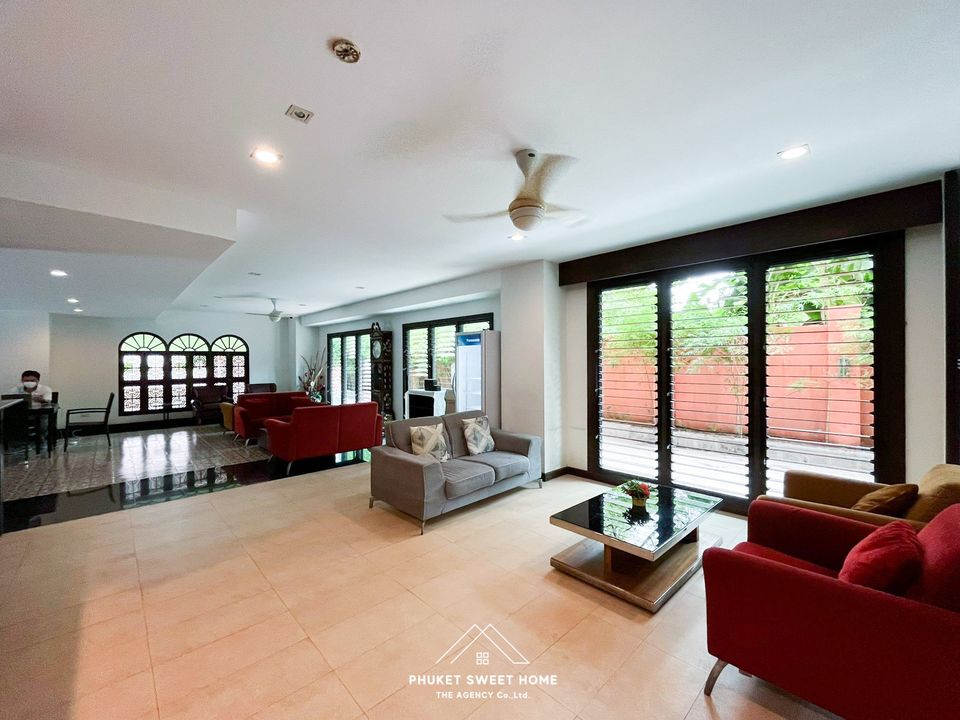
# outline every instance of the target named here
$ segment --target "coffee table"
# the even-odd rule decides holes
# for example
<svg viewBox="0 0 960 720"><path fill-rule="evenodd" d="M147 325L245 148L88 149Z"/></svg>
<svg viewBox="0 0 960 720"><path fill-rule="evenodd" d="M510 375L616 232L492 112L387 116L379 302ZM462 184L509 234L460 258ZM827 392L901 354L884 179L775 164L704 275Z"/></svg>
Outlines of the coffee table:
<svg viewBox="0 0 960 720"><path fill-rule="evenodd" d="M551 565L557 569L654 613L700 568L703 550L721 542L718 536L699 532L699 526L720 503L722 499L692 491L650 484L652 491L645 508L634 508L630 497L614 488L551 516L550 523L585 537L582 541L551 558Z"/></svg>

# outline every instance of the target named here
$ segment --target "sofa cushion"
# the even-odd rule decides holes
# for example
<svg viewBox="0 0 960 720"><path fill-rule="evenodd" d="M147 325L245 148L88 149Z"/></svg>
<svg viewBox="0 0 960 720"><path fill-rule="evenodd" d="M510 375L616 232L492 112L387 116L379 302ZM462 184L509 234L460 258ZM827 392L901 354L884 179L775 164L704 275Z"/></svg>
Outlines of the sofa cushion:
<svg viewBox="0 0 960 720"><path fill-rule="evenodd" d="M442 423L434 425L426 425L414 427L410 429L412 451L414 455L431 455L441 462L446 462L449 457L444 429Z"/></svg>
<svg viewBox="0 0 960 720"><path fill-rule="evenodd" d="M800 569L831 577L836 577L836 572L828 568L792 556L753 542L745 541L735 546L735 551L762 558Z"/></svg>
<svg viewBox="0 0 960 720"><path fill-rule="evenodd" d="M480 489L492 486L495 481L495 475L493 470L490 466L456 459L452 459L441 465L445 486L445 495L451 499L461 497Z"/></svg>
<svg viewBox="0 0 960 720"><path fill-rule="evenodd" d="M264 398L248 398L240 405L249 412L251 419L269 416L274 409L274 404L270 399Z"/></svg>
<svg viewBox="0 0 960 720"><path fill-rule="evenodd" d="M941 512L917 535L923 549L922 570L920 577L908 594L910 597L960 613L960 505L952 505Z"/></svg>
<svg viewBox="0 0 960 720"><path fill-rule="evenodd" d="M387 426L387 440L389 444L407 453L412 453L411 432L411 428L428 425L435 425L442 422L439 416L428 416L395 421L391 423ZM449 436L446 438L449 449Z"/></svg>
<svg viewBox="0 0 960 720"><path fill-rule="evenodd" d="M457 458L468 456L469 454L464 436L462 420L470 418L475 418L484 415L483 411L477 410L446 414L441 417L445 425L449 443L448 446L452 457Z"/></svg>
<svg viewBox="0 0 960 720"><path fill-rule="evenodd" d="M838 577L842 581L896 594L902 593L915 581L921 570L923 551L916 532L911 526L902 521L896 521L875 529L849 551Z"/></svg>
<svg viewBox="0 0 960 720"><path fill-rule="evenodd" d="M928 523L941 512L951 505L960 503L960 482L934 485L927 489L922 489L915 501L903 515L905 519Z"/></svg>
<svg viewBox="0 0 960 720"><path fill-rule="evenodd" d="M502 451L492 451L477 455L465 456L459 460L485 465L493 469L496 482L524 473L529 471L529 461L527 457L519 454Z"/></svg>
<svg viewBox="0 0 960 720"><path fill-rule="evenodd" d="M858 510L890 516L901 516L914 502L918 494L918 486L913 484L893 484L881 487L866 494L852 506L852 510Z"/></svg>
<svg viewBox="0 0 960 720"><path fill-rule="evenodd" d="M466 418L461 421L462 425L462 430L469 455L473 456L494 451L495 449L495 444L491 434L489 419L486 415L475 418Z"/></svg>

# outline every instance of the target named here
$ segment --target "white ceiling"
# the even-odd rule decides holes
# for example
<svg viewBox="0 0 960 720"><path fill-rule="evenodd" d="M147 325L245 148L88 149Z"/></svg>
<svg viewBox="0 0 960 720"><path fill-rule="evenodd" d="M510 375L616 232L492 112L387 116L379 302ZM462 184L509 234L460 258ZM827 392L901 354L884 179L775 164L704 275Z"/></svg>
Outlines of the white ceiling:
<svg viewBox="0 0 960 720"><path fill-rule="evenodd" d="M217 259L171 304L175 308L249 309L245 304L212 296L244 294L281 297L281 308L300 314L531 259L564 259L924 180L960 164L960 42L960 3L883 0L804 2L599 2L302 2L271 0L234 2L0 2L0 154L82 169L238 208L237 243ZM520 179L511 152L522 146L575 155L582 161L558 183L549 201L589 210L593 220L574 229L542 228L520 243L511 240L508 220L454 226L441 215L502 209L510 202ZM329 53L329 41L341 35L356 40L364 55L355 67L341 64ZM286 156L276 170L259 169L247 156L259 144L274 146ZM809 142L811 156L791 163L777 160L777 150ZM282 115L290 102L317 112L306 127Z"/></svg>

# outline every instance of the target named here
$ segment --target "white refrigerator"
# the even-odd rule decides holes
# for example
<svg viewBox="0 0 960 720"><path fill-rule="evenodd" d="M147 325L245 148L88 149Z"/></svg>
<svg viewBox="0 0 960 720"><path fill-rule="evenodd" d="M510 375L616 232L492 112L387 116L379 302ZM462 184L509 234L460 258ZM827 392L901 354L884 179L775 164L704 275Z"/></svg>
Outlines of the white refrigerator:
<svg viewBox="0 0 960 720"><path fill-rule="evenodd" d="M456 333L456 346L454 388L457 412L469 410L481 410L489 417L491 427L500 428L500 333L496 331L478 331Z"/></svg>

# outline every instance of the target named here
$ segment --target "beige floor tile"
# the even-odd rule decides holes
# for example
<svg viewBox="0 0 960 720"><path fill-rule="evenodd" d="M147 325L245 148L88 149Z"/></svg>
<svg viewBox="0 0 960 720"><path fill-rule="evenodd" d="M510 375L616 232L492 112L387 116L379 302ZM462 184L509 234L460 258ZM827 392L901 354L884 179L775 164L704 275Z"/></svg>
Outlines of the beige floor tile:
<svg viewBox="0 0 960 720"><path fill-rule="evenodd" d="M433 671L437 661L461 634L461 630L439 615L433 615L335 670L341 680L365 712L406 685L410 675Z"/></svg>
<svg viewBox="0 0 960 720"><path fill-rule="evenodd" d="M562 705L546 693L536 687L530 687L517 691L522 697L514 697L509 690L506 698L493 698L486 701L475 711L468 716L472 720L570 720L574 717L575 713Z"/></svg>
<svg viewBox="0 0 960 720"><path fill-rule="evenodd" d="M177 624L154 629L149 634L151 656L154 664L158 665L268 619L285 613L287 609L274 591L270 590L203 613Z"/></svg>
<svg viewBox="0 0 960 720"><path fill-rule="evenodd" d="M837 716L810 705L781 691L758 679L741 675L735 668L728 666L721 675L710 697L699 694L685 720L835 720Z"/></svg>
<svg viewBox="0 0 960 720"><path fill-rule="evenodd" d="M136 630L136 623L125 617L100 623L111 626L64 635L32 645L20 651L0 656L0 718L20 718L37 707L56 707L65 705L136 674L151 669L145 634Z"/></svg>
<svg viewBox="0 0 960 720"><path fill-rule="evenodd" d="M620 717L655 718L659 720L683 720L699 694L706 676L703 672L669 655L644 642L623 664L580 712L582 720L605 720Z"/></svg>
<svg viewBox="0 0 960 720"><path fill-rule="evenodd" d="M301 587L297 593L285 592L282 597L289 610L308 634L315 635L324 630L348 619L406 591L401 584L384 575L378 575L354 584L349 584L331 589L313 587L305 593Z"/></svg>
<svg viewBox="0 0 960 720"><path fill-rule="evenodd" d="M557 675L557 685L545 685L542 690L573 712L579 712L639 645L643 641L638 637L624 632L618 627L591 614L550 647L529 666L528 671L533 674Z"/></svg>
<svg viewBox="0 0 960 720"><path fill-rule="evenodd" d="M166 720L236 720L246 718L271 706L330 673L329 666L309 640L303 640L280 651L261 658L226 676L195 689L176 700L161 704L161 719Z"/></svg>
<svg viewBox="0 0 960 720"><path fill-rule="evenodd" d="M328 673L319 679L253 715L251 720L353 720L363 716L363 712L343 685L335 673Z"/></svg>
<svg viewBox="0 0 960 720"><path fill-rule="evenodd" d="M706 636L706 605L704 599L693 594L680 594L672 597L658 613L656 625L647 637L648 643L690 664L707 671L713 666L715 659L707 653Z"/></svg>
<svg viewBox="0 0 960 720"><path fill-rule="evenodd" d="M77 700L66 707L59 708L52 712L61 712L63 717L68 717L72 720L143 720L157 717L156 701L152 672L142 672L110 685ZM46 715L38 715L48 720L55 716L48 710Z"/></svg>
<svg viewBox="0 0 960 720"><path fill-rule="evenodd" d="M625 716L673 720L822 720L828 716L764 684L727 670L710 701L699 694L711 660L705 653L702 573L697 575L655 616L551 569L548 558L577 539L547 523L549 514L597 493L599 485L570 476L549 482L543 490L517 490L432 521L422 537L417 524L384 504L367 509L369 466L363 464L0 537L0 578L7 592L0 600L0 718L169 720L361 718L493 718L566 720L578 712L583 720ZM558 674L557 687L529 688L527 700L437 699L436 688L407 686L408 674L453 668L435 662L471 625L492 623L532 664L516 666L478 640L493 659L485 671ZM734 544L746 530L743 519L720 514L710 518L708 529ZM456 660L456 672L477 672L475 652Z"/></svg>
<svg viewBox="0 0 960 720"><path fill-rule="evenodd" d="M243 567L237 572L225 575L211 583L172 598L151 599L143 605L148 628L152 631L184 622L199 615L271 590L270 584L252 562L245 562Z"/></svg>
<svg viewBox="0 0 960 720"><path fill-rule="evenodd" d="M366 713L369 720L460 720L467 717L485 702L480 699L437 699L435 689L422 686L408 686L395 693Z"/></svg>
<svg viewBox="0 0 960 720"><path fill-rule="evenodd" d="M65 608L60 608L44 615L0 628L0 653L12 652L45 640L74 632L83 628L134 612L139 612L142 608L140 589L136 588L111 595L86 601L81 604Z"/></svg>
<svg viewBox="0 0 960 720"><path fill-rule="evenodd" d="M264 621L154 667L159 705L162 715L168 705L191 692L232 674L249 664L282 650L305 638L305 633L288 613Z"/></svg>
<svg viewBox="0 0 960 720"><path fill-rule="evenodd" d="M409 592L404 592L316 634L311 636L317 647L330 664L336 668L342 666L383 642L411 627L434 613L431 608Z"/></svg>

